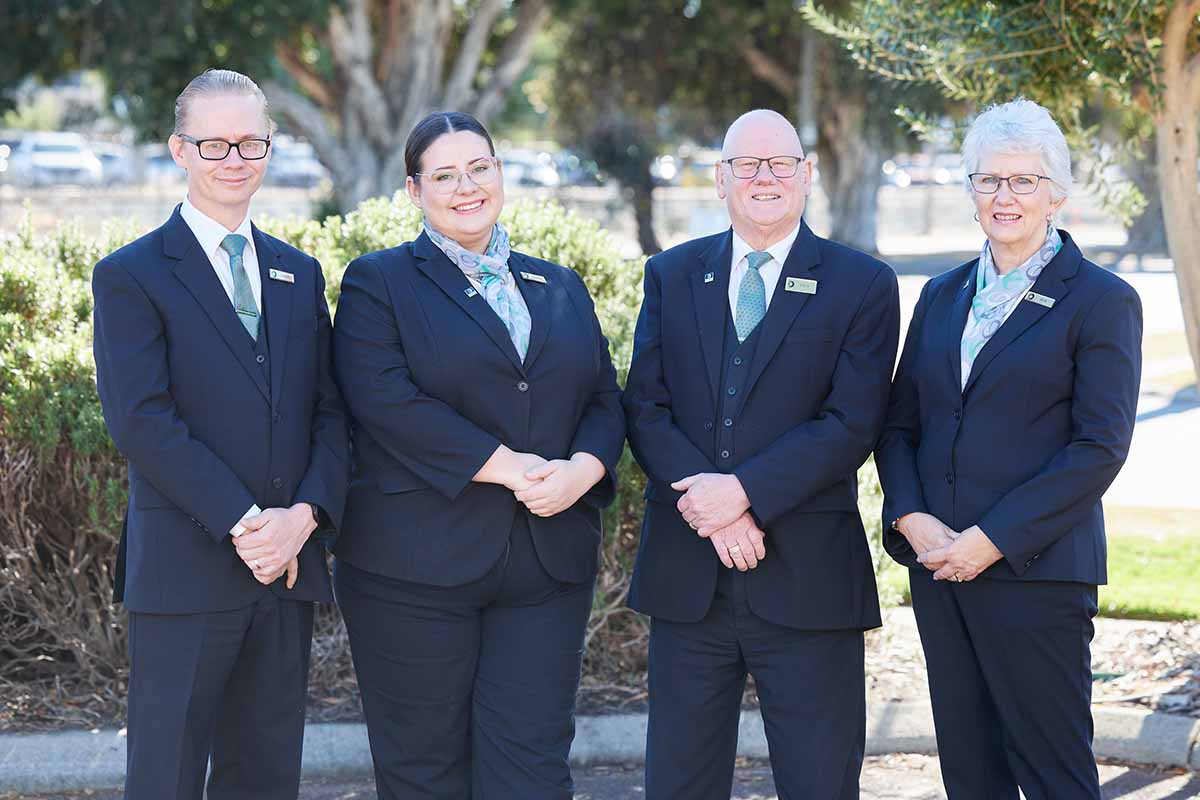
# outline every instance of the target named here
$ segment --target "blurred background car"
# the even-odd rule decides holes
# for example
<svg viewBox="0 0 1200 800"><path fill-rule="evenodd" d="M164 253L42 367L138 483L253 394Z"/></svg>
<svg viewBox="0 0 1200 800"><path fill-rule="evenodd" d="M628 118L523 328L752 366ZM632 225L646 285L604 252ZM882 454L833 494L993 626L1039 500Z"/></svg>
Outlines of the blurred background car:
<svg viewBox="0 0 1200 800"><path fill-rule="evenodd" d="M304 188L312 188L331 178L329 172L319 161L311 144L285 135L279 135L272 138L271 149L271 158L264 182L269 185Z"/></svg>
<svg viewBox="0 0 1200 800"><path fill-rule="evenodd" d="M552 155L546 151L518 148L511 148L498 153L502 164L503 175L505 184L511 186L552 188L560 186L561 180Z"/></svg>
<svg viewBox="0 0 1200 800"><path fill-rule="evenodd" d="M99 158L94 154L86 139L81 134L62 132L34 132L24 136L10 157L9 165L14 183L27 186L70 185L99 186L103 179L103 168Z"/></svg>
<svg viewBox="0 0 1200 800"><path fill-rule="evenodd" d="M127 185L135 182L135 173L134 152L128 147L117 144L102 142L93 142L90 147L102 164L102 184L106 186Z"/></svg>
<svg viewBox="0 0 1200 800"><path fill-rule="evenodd" d="M165 144L148 144L141 148L142 163L141 168L141 177L142 183L152 186L169 186L182 183L186 180L186 172L176 164Z"/></svg>

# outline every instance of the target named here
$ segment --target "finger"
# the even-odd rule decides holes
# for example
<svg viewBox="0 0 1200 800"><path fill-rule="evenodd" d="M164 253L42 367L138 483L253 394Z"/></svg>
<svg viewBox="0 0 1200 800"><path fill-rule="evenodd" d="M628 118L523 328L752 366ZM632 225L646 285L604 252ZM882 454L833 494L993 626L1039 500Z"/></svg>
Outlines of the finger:
<svg viewBox="0 0 1200 800"><path fill-rule="evenodd" d="M548 461L526 471L525 476L527 480L540 480L554 473L561 466L561 462L553 461Z"/></svg>
<svg viewBox="0 0 1200 800"><path fill-rule="evenodd" d="M288 565L287 570L287 579L286 586L289 590L294 587L298 578L298 558L293 558Z"/></svg>
<svg viewBox="0 0 1200 800"><path fill-rule="evenodd" d="M696 528L696 533L702 538L709 538L721 530L721 528L713 527L705 527L701 528Z"/></svg>
<svg viewBox="0 0 1200 800"><path fill-rule="evenodd" d="M734 563L729 554L723 542L716 540L710 540L720 560L725 567L730 569L734 568Z"/></svg>
<svg viewBox="0 0 1200 800"><path fill-rule="evenodd" d="M671 488L677 491L686 492L698 479L700 475L696 474L682 479L671 484Z"/></svg>
<svg viewBox="0 0 1200 800"><path fill-rule="evenodd" d="M736 543L730 546L729 550L730 556L738 570L744 572L749 569L745 556L741 549L740 545Z"/></svg>
<svg viewBox="0 0 1200 800"><path fill-rule="evenodd" d="M755 569L758 565L758 559L754 545L748 536L743 532L738 538L739 551L745 560L749 569Z"/></svg>
<svg viewBox="0 0 1200 800"><path fill-rule="evenodd" d="M258 530L267 524L273 516L264 512L246 517L239 521L241 525L249 531L253 531Z"/></svg>
<svg viewBox="0 0 1200 800"><path fill-rule="evenodd" d="M752 529L748 534L756 555L759 560L764 559L766 554L765 539L761 532L756 529Z"/></svg>
<svg viewBox="0 0 1200 800"><path fill-rule="evenodd" d="M689 495L685 494L677 501L677 508L681 513L685 514L691 511L694 504Z"/></svg>

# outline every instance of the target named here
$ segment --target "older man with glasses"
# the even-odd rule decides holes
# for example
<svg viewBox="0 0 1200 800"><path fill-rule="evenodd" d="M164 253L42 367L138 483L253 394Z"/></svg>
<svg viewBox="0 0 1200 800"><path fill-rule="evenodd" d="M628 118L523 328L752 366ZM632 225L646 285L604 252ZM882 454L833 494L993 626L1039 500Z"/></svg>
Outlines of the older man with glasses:
<svg viewBox="0 0 1200 800"><path fill-rule="evenodd" d="M312 258L256 229L248 208L268 166L272 125L261 90L248 77L228 70L211 70L193 79L176 101L176 130L168 142L176 163L187 171L187 195L163 226L104 258L94 269L96 380L109 432L129 463L130 503L116 568L115 599L129 610L130 682L125 800L201 800L209 759L208 800L294 800L298 792L314 602L333 600L323 544L340 523L348 478L348 430L330 361L331 326L320 265Z"/></svg>
<svg viewBox="0 0 1200 800"><path fill-rule="evenodd" d="M629 599L632 607L651 616L646 796L651 800L723 800L730 796L741 702L747 674L755 677L779 797L818 800L856 799L865 739L864 630L881 625L871 557L856 501L856 469L867 459L882 424L898 339L898 283L892 270L876 259L814 235L802 219L812 171L793 126L774 111L747 112L729 128L716 172L718 195L726 201L733 229L672 248L646 262L645 292L624 399L633 453L648 475L643 533Z"/></svg>

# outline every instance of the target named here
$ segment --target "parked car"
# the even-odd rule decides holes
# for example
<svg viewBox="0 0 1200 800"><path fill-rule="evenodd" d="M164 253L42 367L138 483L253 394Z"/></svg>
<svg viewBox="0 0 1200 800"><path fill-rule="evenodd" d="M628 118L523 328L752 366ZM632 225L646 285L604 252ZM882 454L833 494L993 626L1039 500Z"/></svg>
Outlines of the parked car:
<svg viewBox="0 0 1200 800"><path fill-rule="evenodd" d="M76 133L54 132L36 132L24 136L11 157L10 162L14 182L27 186L38 186L72 184L86 186L97 186L103 181L103 167L84 137Z"/></svg>
<svg viewBox="0 0 1200 800"><path fill-rule="evenodd" d="M282 136L277 136L272 139L271 152L271 159L266 175L265 182L272 185L311 188L330 178L329 173L319 161L311 144Z"/></svg>
<svg viewBox="0 0 1200 800"><path fill-rule="evenodd" d="M567 186L601 186L605 184L607 178L594 160L587 158L569 150L563 150L553 156L553 163L560 181L560 185Z"/></svg>
<svg viewBox="0 0 1200 800"><path fill-rule="evenodd" d="M553 157L549 152L524 149L509 149L498 154L501 160L505 184L511 186L542 187L553 188L560 185L561 179L555 166Z"/></svg>
<svg viewBox="0 0 1200 800"><path fill-rule="evenodd" d="M131 149L122 145L98 142L93 142L91 148L100 161L102 168L102 182L105 186L126 185L134 182L134 157Z"/></svg>
<svg viewBox="0 0 1200 800"><path fill-rule="evenodd" d="M153 144L142 147L142 182L147 185L158 186L168 186L184 182L186 175L185 171L176 164L165 144Z"/></svg>

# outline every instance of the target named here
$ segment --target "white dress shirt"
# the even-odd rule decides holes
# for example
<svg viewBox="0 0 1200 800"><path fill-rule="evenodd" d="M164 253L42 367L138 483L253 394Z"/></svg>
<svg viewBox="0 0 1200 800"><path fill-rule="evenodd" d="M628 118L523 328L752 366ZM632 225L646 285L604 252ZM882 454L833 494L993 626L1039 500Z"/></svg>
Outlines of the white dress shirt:
<svg viewBox="0 0 1200 800"><path fill-rule="evenodd" d="M234 295L234 283L229 255L220 246L228 234L235 233L245 236L246 242L242 257L257 308L261 315L262 310L261 289L261 278L253 240L250 217L248 213L236 230L231 231L196 208L185 195L181 208L181 216L192 231L211 264L232 306ZM247 530L238 522L229 533L236 538ZM262 510L255 504L243 515L243 519L258 514Z"/></svg>
<svg viewBox="0 0 1200 800"><path fill-rule="evenodd" d="M767 247L765 251L771 254L772 259L761 266L758 271L764 281L766 306L768 310L784 264L800 229L798 224L786 237ZM749 268L747 255L756 250L745 242L737 233L733 231L731 273L729 287L729 301L731 313L736 315L738 295L742 280Z"/></svg>
<svg viewBox="0 0 1200 800"><path fill-rule="evenodd" d="M232 231L199 210L185 196L181 208L181 215L192 231L208 258L231 303L234 297L234 284L229 255L220 246L228 234L233 233L242 235L246 240L242 258L257 309L262 314L261 279L249 214L244 218L236 230Z"/></svg>

